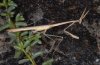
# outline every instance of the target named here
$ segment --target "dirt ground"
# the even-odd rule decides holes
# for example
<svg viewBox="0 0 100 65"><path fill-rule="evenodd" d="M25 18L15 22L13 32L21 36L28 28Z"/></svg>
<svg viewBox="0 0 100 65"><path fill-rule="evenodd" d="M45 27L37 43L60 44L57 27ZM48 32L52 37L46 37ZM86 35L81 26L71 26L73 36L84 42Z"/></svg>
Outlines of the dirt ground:
<svg viewBox="0 0 100 65"><path fill-rule="evenodd" d="M70 27L68 30L69 31L80 37L80 39L75 39L64 33L63 34L63 29L67 27L69 25L64 25L56 27L53 28L47 31L47 34L55 35L64 37L63 38L62 41L61 40L60 38L54 38L52 37L56 42L55 46L53 47L53 51L47 54L46 58L53 58L54 60L53 65L100 65L100 4L100 0L14 0L15 2L18 6L15 11L17 12L15 13L21 12L23 15L25 19L25 20L29 26L43 25L48 24L59 23L65 21L74 20L79 19L84 9L86 8L89 12L85 19L83 20L82 24L76 24ZM6 39L7 35L6 32L4 33L1 32L0 35L0 65L18 65L17 61L19 60L12 57L14 54L14 49L10 48L9 43L8 45ZM47 39L45 36L42 40L43 43L47 43L47 44L44 49L45 50L49 50L53 43L51 40L47 40ZM37 63L37 65L42 65L40 64L44 61L42 57L39 57L35 59ZM54 47L57 46L60 41L61 42L56 50ZM43 47L43 45L42 45L38 47L42 49ZM2 45L5 48L3 49L2 50ZM47 41L51 42L49 43L45 42ZM0 24L4 24L2 23L0 22ZM4 21L1 19L0 19L0 20ZM24 65L26 65L25 63ZM6 44L3 44L4 43ZM53 52L54 51L56 52Z"/></svg>

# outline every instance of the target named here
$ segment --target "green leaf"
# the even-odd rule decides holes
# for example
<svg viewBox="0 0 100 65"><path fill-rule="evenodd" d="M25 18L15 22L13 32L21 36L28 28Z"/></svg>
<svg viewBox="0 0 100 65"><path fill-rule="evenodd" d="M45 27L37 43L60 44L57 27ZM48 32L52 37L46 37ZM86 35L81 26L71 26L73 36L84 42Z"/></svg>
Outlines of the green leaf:
<svg viewBox="0 0 100 65"><path fill-rule="evenodd" d="M29 59L21 59L23 60L19 60L18 63L18 64L22 64L29 61Z"/></svg>
<svg viewBox="0 0 100 65"><path fill-rule="evenodd" d="M36 40L38 44L42 44L41 40L37 39L39 40Z"/></svg>
<svg viewBox="0 0 100 65"><path fill-rule="evenodd" d="M24 49L24 47L23 42L21 42L17 45L22 49Z"/></svg>
<svg viewBox="0 0 100 65"><path fill-rule="evenodd" d="M35 36L36 40L37 39L41 38L40 32L39 34L38 32Z"/></svg>
<svg viewBox="0 0 100 65"><path fill-rule="evenodd" d="M15 12L10 12L10 16L13 17Z"/></svg>
<svg viewBox="0 0 100 65"><path fill-rule="evenodd" d="M37 44L42 44L41 40L34 40L34 41L31 45L32 47Z"/></svg>
<svg viewBox="0 0 100 65"><path fill-rule="evenodd" d="M34 36L35 37L32 31L29 31L29 35L28 36L29 38Z"/></svg>
<svg viewBox="0 0 100 65"><path fill-rule="evenodd" d="M12 6L8 7L7 11L10 12L16 8L15 6Z"/></svg>
<svg viewBox="0 0 100 65"><path fill-rule="evenodd" d="M9 24L5 24L1 26L0 27L0 31L1 31L9 27Z"/></svg>
<svg viewBox="0 0 100 65"><path fill-rule="evenodd" d="M0 7L4 7L5 5L2 3L0 3Z"/></svg>
<svg viewBox="0 0 100 65"><path fill-rule="evenodd" d="M36 43L41 44L42 43L40 39L41 38L40 33L37 33L34 38L34 42L35 41L33 44L35 43L36 45Z"/></svg>
<svg viewBox="0 0 100 65"><path fill-rule="evenodd" d="M25 41L24 45L24 49L25 48L31 44L33 44L30 42L34 41L34 36L33 36L29 38Z"/></svg>
<svg viewBox="0 0 100 65"><path fill-rule="evenodd" d="M33 58L35 58L39 56L43 56L44 52L42 51L38 51L40 52L32 53Z"/></svg>
<svg viewBox="0 0 100 65"><path fill-rule="evenodd" d="M21 14L17 14L16 19L15 17L16 22L21 21L25 20L24 19L24 18Z"/></svg>
<svg viewBox="0 0 100 65"><path fill-rule="evenodd" d="M14 28L15 27L13 23L12 22L11 18L9 18L6 20L9 25L9 28Z"/></svg>
<svg viewBox="0 0 100 65"><path fill-rule="evenodd" d="M53 59L49 59L51 60L48 60L41 64L44 65L52 65Z"/></svg>
<svg viewBox="0 0 100 65"><path fill-rule="evenodd" d="M24 36L28 34L28 32L26 31L22 33L21 32L21 36Z"/></svg>
<svg viewBox="0 0 100 65"><path fill-rule="evenodd" d="M3 4L6 4L6 1L8 0L3 0Z"/></svg>
<svg viewBox="0 0 100 65"><path fill-rule="evenodd" d="M24 22L16 22L16 27L22 26L26 26L28 25Z"/></svg>
<svg viewBox="0 0 100 65"><path fill-rule="evenodd" d="M11 39L9 43L11 44L12 43L16 41L16 37L15 33L12 33L8 32L8 34L10 38Z"/></svg>
<svg viewBox="0 0 100 65"><path fill-rule="evenodd" d="M24 43L24 48L25 48L30 45L31 41L30 39L28 40Z"/></svg>
<svg viewBox="0 0 100 65"><path fill-rule="evenodd" d="M7 14L8 13L3 12L5 13L1 13L0 15L2 16L5 16L6 18Z"/></svg>
<svg viewBox="0 0 100 65"><path fill-rule="evenodd" d="M17 50L21 50L21 48L17 46L15 46L13 47Z"/></svg>
<svg viewBox="0 0 100 65"><path fill-rule="evenodd" d="M30 48L30 47L29 45L26 49L26 52L29 52Z"/></svg>
<svg viewBox="0 0 100 65"><path fill-rule="evenodd" d="M17 7L16 3L14 3L14 2L9 0L8 3L9 6L12 6Z"/></svg>
<svg viewBox="0 0 100 65"><path fill-rule="evenodd" d="M15 52L14 58L19 58L22 52L17 50Z"/></svg>

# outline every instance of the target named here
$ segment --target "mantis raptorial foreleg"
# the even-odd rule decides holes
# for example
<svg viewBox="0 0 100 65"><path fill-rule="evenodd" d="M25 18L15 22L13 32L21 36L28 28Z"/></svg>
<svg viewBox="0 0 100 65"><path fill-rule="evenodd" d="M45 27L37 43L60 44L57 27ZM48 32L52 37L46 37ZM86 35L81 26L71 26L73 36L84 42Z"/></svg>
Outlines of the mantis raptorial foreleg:
<svg viewBox="0 0 100 65"><path fill-rule="evenodd" d="M75 39L79 39L79 37L67 31L66 31L69 27L73 25L75 23L70 24L68 27L67 26L64 30L64 33L71 36L71 37Z"/></svg>
<svg viewBox="0 0 100 65"><path fill-rule="evenodd" d="M67 31L66 30L77 22L79 22L79 24L81 24L83 19L84 19L87 14L89 11L86 12L86 7L82 14L80 18L80 19L75 22L72 23L64 29L64 33L71 36L72 38L79 39L79 37Z"/></svg>

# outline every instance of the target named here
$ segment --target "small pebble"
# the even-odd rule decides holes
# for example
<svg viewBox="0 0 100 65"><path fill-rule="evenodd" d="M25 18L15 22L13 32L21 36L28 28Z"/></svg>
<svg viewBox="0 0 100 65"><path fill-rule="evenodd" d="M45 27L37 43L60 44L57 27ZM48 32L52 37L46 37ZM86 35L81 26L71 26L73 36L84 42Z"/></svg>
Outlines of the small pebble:
<svg viewBox="0 0 100 65"><path fill-rule="evenodd" d="M100 60L100 59L96 59L96 62L99 62Z"/></svg>

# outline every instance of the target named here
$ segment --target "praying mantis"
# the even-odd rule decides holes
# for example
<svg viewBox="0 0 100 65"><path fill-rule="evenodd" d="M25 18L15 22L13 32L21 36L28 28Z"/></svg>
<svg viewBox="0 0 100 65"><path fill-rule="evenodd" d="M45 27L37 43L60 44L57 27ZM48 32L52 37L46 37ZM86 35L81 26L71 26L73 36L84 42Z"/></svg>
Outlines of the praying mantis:
<svg viewBox="0 0 100 65"><path fill-rule="evenodd" d="M66 29L65 27L64 32L72 37L76 39L79 39L79 37L65 30L67 29L74 24L77 23L81 24L82 22L82 21L88 13L89 11L86 12L86 8L85 8L81 16L78 20L67 21L59 23L46 25L37 26L29 27L20 28L14 29L10 29L6 31L11 32L16 32L25 31L32 30L37 32L40 31L47 31L47 30L57 26L60 26L66 24L70 24Z"/></svg>
<svg viewBox="0 0 100 65"><path fill-rule="evenodd" d="M61 42L62 41L63 37L54 35L45 34L47 30L48 30L54 27L60 26L66 24L71 24L64 29L64 33L71 36L71 37L75 39L79 39L79 37L65 30L69 29L68 28L76 23L77 23L81 24L83 19L85 18L89 11L86 11L86 8L85 8L81 16L78 20L67 21L59 23L46 25L36 26L30 27L26 27L13 29L9 29L6 31L11 32L16 32L25 31L32 30L37 32L42 31L44 31L44 35L53 41L54 41L54 43L51 47L50 51L52 51L53 48L55 44L55 41L51 38L48 36L52 36L61 38L61 41L59 41L59 44L55 47L59 47L58 46Z"/></svg>

